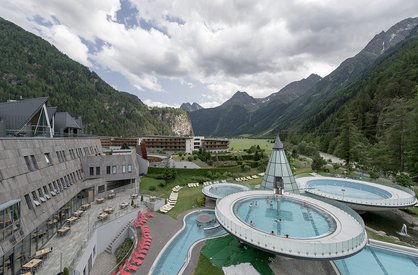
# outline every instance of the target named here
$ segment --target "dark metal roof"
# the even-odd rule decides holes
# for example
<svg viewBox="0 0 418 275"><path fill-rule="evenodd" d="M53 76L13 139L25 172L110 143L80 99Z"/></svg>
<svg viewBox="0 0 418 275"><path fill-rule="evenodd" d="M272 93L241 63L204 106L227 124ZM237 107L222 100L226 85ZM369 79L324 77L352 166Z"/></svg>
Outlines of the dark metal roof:
<svg viewBox="0 0 418 275"><path fill-rule="evenodd" d="M279 134L278 134L276 138L275 143L273 147L273 149L283 149L283 144L280 139Z"/></svg>
<svg viewBox="0 0 418 275"><path fill-rule="evenodd" d="M56 112L55 117L55 122L54 127L56 131L60 131L58 130L63 129L72 128L81 129L80 125L78 125L74 118L67 112Z"/></svg>
<svg viewBox="0 0 418 275"><path fill-rule="evenodd" d="M42 97L40 98L36 98L20 100L16 101L4 102L0 103L0 119L5 121L7 129L19 130L32 119L32 118L42 107L47 101L49 97Z"/></svg>
<svg viewBox="0 0 418 275"><path fill-rule="evenodd" d="M48 119L51 123L52 118L55 114L57 111L58 107L47 107Z"/></svg>

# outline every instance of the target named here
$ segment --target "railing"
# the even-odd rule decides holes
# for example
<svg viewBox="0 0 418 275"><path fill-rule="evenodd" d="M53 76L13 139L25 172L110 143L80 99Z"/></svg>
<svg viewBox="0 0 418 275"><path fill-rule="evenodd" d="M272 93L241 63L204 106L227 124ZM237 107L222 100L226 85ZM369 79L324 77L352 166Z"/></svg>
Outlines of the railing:
<svg viewBox="0 0 418 275"><path fill-rule="evenodd" d="M131 211L126 211L116 212L115 215L108 220L104 222L102 221L95 221L86 236L86 241L84 241L82 245L79 247L73 258L73 259L69 265L70 269L74 271L76 270L76 266L83 252L86 248L90 241L92 236L96 231L96 229L102 226L104 226L113 221L123 216L130 214L130 213L138 211L138 209L135 209Z"/></svg>
<svg viewBox="0 0 418 275"><path fill-rule="evenodd" d="M131 253L132 253L133 249L137 246L138 240L136 229L133 224L133 221L132 221L130 222L129 223L129 227L128 227L131 232L131 237L135 238L134 239L134 242L133 240L132 245L128 251L124 256L120 262L116 263L117 264L110 269L110 270L105 272L105 275L109 275L112 274L113 271L116 271L117 273L119 265L123 264L126 258L128 258Z"/></svg>
<svg viewBox="0 0 418 275"><path fill-rule="evenodd" d="M364 227L364 223L360 217L351 209L347 209L346 215L355 219L360 225L364 229L352 237L342 236L345 240L338 241L338 237L333 238L321 239L305 240L289 238L281 238L250 228L235 220L225 216L219 209L219 203L216 208L216 215L218 220L224 228L244 241L264 249L297 257L314 258L334 258L347 256L357 252L364 247L367 241L367 236ZM346 209L343 205L340 209Z"/></svg>
<svg viewBox="0 0 418 275"><path fill-rule="evenodd" d="M413 205L417 202L414 192L408 188L393 184L381 184L382 186L396 189L405 192L411 196L409 197L399 198L392 196L388 198L378 199L369 199L355 198L346 196L342 193L341 195L337 194L332 194L318 190L314 188L305 188L305 192L329 199L338 200L350 203L356 204L360 204L372 206L377 206L394 207L405 206L405 207ZM372 183L371 181L370 185L365 186L369 187L379 188L379 183ZM344 181L344 178L336 178L339 180ZM383 188L381 189L389 193L387 189Z"/></svg>

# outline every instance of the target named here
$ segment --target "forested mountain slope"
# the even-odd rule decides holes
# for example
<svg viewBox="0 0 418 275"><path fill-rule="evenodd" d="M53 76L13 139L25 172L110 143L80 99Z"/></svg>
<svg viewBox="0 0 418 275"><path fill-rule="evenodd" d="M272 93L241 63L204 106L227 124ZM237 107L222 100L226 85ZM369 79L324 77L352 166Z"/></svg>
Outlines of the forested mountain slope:
<svg viewBox="0 0 418 275"><path fill-rule="evenodd" d="M24 30L12 23L0 18L0 101L5 101L9 99L29 98L47 96L49 97L48 106L58 106L60 111L68 111L74 116L82 116L84 125L88 133L99 135L134 136L156 134L173 134L170 125L161 119L160 113L166 114L171 110L154 109L155 117L150 111L136 96L115 90L88 68L72 60L46 41ZM178 110L184 115L189 116L184 110Z"/></svg>

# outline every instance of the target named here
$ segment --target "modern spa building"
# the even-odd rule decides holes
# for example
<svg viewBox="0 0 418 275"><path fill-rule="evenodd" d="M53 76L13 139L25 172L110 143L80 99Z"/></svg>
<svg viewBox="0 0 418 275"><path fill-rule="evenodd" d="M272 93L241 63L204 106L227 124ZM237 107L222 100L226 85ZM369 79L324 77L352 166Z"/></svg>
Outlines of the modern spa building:
<svg viewBox="0 0 418 275"><path fill-rule="evenodd" d="M97 198L104 197L112 190L116 192L121 188L137 188L140 171L139 157L134 150L125 150L121 152L106 153L102 147L99 138L79 136L83 131L81 119L72 118L67 112L57 116L57 111L49 113L46 106L47 98L35 99L0 103L0 275L20 274L21 267L31 256L47 242L74 212L84 203L91 202Z"/></svg>

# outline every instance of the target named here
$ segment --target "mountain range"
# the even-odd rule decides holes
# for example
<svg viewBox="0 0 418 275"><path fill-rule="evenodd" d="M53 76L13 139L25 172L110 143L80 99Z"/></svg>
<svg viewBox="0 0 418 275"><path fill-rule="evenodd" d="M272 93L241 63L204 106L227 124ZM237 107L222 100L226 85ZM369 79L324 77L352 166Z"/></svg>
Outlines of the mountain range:
<svg viewBox="0 0 418 275"><path fill-rule="evenodd" d="M389 52L410 37L418 23L418 18L408 18L396 24L389 29L378 34L357 54L341 63L333 72L323 78L316 75L312 75L305 79L291 83L279 91L263 99L256 99L244 92L238 92L230 99L220 106L214 108L200 110L190 113L194 132L199 135L220 136L251 136L272 137L280 130L299 130L312 131L322 122L335 112L339 110L348 98L344 96L346 89L363 78L369 71L373 69L377 61L387 56Z"/></svg>
<svg viewBox="0 0 418 275"><path fill-rule="evenodd" d="M203 107L197 103L195 102L194 101L191 105L191 103L187 102L188 103L182 103L180 107L180 109L182 109L188 112L191 112L196 111L202 109L203 109Z"/></svg>
<svg viewBox="0 0 418 275"><path fill-rule="evenodd" d="M258 131L264 131L270 127L271 123L280 113L285 105L286 106L302 95L323 78L315 74L311 74L310 76L301 80L293 82L287 85L279 91L264 98L254 98L246 92L238 91L228 100L218 107L198 110L190 114L194 131L197 135L224 136L255 135Z"/></svg>

